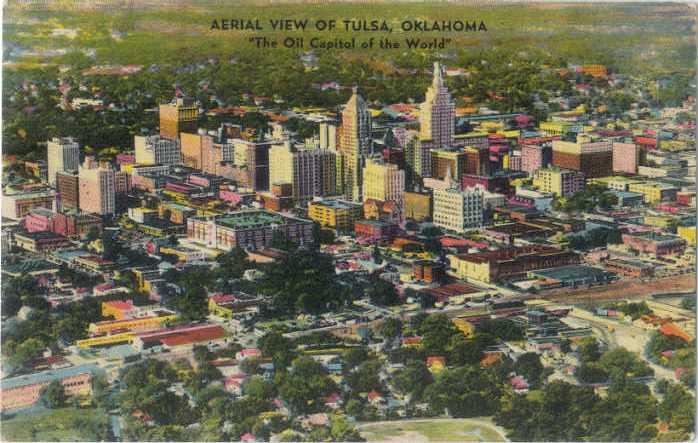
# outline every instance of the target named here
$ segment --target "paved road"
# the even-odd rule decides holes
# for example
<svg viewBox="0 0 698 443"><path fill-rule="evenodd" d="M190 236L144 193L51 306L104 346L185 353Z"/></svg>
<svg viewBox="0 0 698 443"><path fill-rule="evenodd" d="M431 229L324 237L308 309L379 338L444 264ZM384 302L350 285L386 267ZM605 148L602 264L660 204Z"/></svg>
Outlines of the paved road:
<svg viewBox="0 0 698 443"><path fill-rule="evenodd" d="M628 350L639 354L641 358L649 364L655 372L656 378L661 378L673 381L676 380L672 370L661 366L647 360L644 355L644 350L646 345L650 338L651 331L632 325L596 316L588 311L578 308L576 308L567 315L580 319L589 323L602 339L610 348L623 347ZM612 333L609 326L614 329Z"/></svg>

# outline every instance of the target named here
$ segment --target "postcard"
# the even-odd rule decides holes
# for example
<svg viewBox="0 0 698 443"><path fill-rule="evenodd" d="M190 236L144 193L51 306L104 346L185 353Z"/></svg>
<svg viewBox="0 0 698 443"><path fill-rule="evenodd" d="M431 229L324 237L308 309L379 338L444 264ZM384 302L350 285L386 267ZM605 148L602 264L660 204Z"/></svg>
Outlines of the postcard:
<svg viewBox="0 0 698 443"><path fill-rule="evenodd" d="M696 438L696 6L687 2L334 1L286 0L8 0L3 4L0 439L6 441L460 442L465 441L688 441Z"/></svg>

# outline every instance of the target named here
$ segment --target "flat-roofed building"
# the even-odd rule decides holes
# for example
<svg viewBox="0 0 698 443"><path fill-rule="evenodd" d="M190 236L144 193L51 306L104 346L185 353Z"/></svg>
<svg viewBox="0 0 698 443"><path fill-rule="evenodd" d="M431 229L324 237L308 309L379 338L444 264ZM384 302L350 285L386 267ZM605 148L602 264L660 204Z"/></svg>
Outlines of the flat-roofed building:
<svg viewBox="0 0 698 443"><path fill-rule="evenodd" d="M314 243L313 222L265 210L246 210L226 214L222 216L204 217L192 217L187 220L187 236L189 240L207 247L224 250L230 250L236 247L259 249L270 246L275 234L278 233L288 240L301 245Z"/></svg>
<svg viewBox="0 0 698 443"><path fill-rule="evenodd" d="M363 204L337 199L327 199L323 200L315 200L308 203L308 217L312 220L317 222L322 226L332 228L341 231L347 231L353 229L355 221L361 218L363 213Z"/></svg>

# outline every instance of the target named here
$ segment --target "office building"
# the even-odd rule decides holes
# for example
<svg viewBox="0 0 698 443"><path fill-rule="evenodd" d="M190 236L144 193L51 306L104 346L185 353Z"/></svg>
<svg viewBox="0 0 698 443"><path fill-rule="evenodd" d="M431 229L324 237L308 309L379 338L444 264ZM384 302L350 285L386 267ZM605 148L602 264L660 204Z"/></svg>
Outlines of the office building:
<svg viewBox="0 0 698 443"><path fill-rule="evenodd" d="M455 105L444 83L443 76L443 70L439 62L435 62L432 83L426 92L425 101L421 104L419 117L420 123L420 139L422 143L427 145L431 148L443 148L452 146L455 129Z"/></svg>
<svg viewBox="0 0 698 443"><path fill-rule="evenodd" d="M447 230L461 233L466 231L467 229L481 227L483 224L483 189L479 187L466 188L462 191L453 187L445 189L435 189L433 193L433 220L434 224Z"/></svg>
<svg viewBox="0 0 698 443"><path fill-rule="evenodd" d="M551 193L563 197L570 196L584 188L585 181L584 176L581 172L555 167L550 167L546 168L538 169L533 173L533 186L537 187L542 192Z"/></svg>
<svg viewBox="0 0 698 443"><path fill-rule="evenodd" d="M156 135L151 136L135 136L134 139L136 163L142 165L176 165L182 163L182 154L179 139L170 139Z"/></svg>
<svg viewBox="0 0 698 443"><path fill-rule="evenodd" d="M609 176L613 174L613 160L612 143L607 141L593 141L589 137L579 135L576 142L557 140L553 141L553 165L563 168L582 172L586 178L593 178Z"/></svg>
<svg viewBox="0 0 698 443"><path fill-rule="evenodd" d="M59 172L74 172L78 170L79 164L79 145L73 138L67 137L55 137L47 142L47 176L49 184L55 185L56 181L56 174Z"/></svg>
<svg viewBox="0 0 698 443"><path fill-rule="evenodd" d="M373 160L368 160L363 171L363 185L364 189L363 196L363 201L373 199L385 202L389 201L397 203L401 208L404 201L405 177L405 172L399 169L397 165Z"/></svg>
<svg viewBox="0 0 698 443"><path fill-rule="evenodd" d="M199 110L193 100L186 98L177 98L168 104L161 104L159 107L160 129L160 136L171 139L178 139L181 132L193 133L197 133L197 122L199 115Z"/></svg>
<svg viewBox="0 0 698 443"><path fill-rule="evenodd" d="M115 198L116 194L115 181L115 173L111 166L107 163L103 162L99 164L95 162L93 158L88 157L79 169L79 206L82 211L99 215L107 215L114 214L115 210Z"/></svg>
<svg viewBox="0 0 698 443"><path fill-rule="evenodd" d="M352 95L342 112L342 120L338 150L342 152L344 163L344 178L343 182L344 196L353 201L361 201L362 193L362 171L365 159L372 152L371 129L371 114L364 100L358 92L358 88L354 87Z"/></svg>

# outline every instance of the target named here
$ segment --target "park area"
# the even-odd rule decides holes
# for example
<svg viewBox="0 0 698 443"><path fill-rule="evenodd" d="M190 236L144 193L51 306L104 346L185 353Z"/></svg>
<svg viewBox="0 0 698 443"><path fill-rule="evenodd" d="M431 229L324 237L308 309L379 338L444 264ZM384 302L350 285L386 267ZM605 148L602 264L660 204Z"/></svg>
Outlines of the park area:
<svg viewBox="0 0 698 443"><path fill-rule="evenodd" d="M46 410L29 413L20 413L10 418L3 418L2 423L1 437L2 441L99 441L108 438L108 417L102 409L79 409L70 407L51 410Z"/></svg>
<svg viewBox="0 0 698 443"><path fill-rule="evenodd" d="M507 441L503 431L495 425L487 418L480 418L476 419L428 419L406 420L365 423L358 426L361 436L370 442L403 442L454 441L469 441L473 442L482 441L494 442L501 441Z"/></svg>

